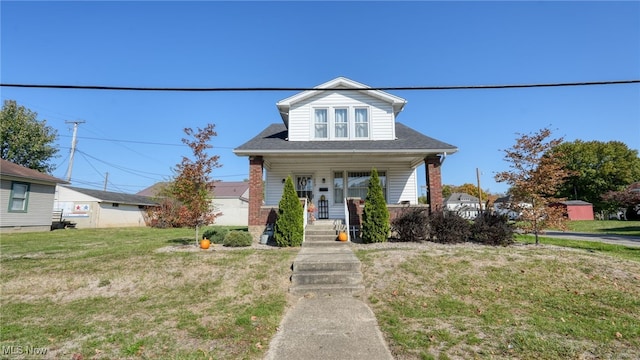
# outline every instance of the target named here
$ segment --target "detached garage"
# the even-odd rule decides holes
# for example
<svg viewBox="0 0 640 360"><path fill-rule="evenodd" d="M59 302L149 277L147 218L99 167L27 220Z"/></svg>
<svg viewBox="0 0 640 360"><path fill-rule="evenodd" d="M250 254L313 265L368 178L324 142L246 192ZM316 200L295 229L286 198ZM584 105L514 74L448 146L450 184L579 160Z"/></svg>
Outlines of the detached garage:
<svg viewBox="0 0 640 360"><path fill-rule="evenodd" d="M56 197L54 203L54 210L62 210L65 218L76 223L78 228L101 228L124 227L146 227L146 207L158 206L156 202L146 196L128 194L66 186L58 186L56 190Z"/></svg>
<svg viewBox="0 0 640 360"><path fill-rule="evenodd" d="M561 202L560 205L564 207L568 216L569 220L594 220L593 208L593 204L580 200L570 200Z"/></svg>

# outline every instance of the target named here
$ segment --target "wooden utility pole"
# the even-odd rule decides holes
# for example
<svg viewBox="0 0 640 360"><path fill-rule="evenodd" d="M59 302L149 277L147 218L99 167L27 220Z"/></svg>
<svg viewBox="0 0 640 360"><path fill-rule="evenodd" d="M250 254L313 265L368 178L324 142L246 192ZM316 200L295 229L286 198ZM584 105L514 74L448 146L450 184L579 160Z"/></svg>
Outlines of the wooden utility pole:
<svg viewBox="0 0 640 360"><path fill-rule="evenodd" d="M483 211L482 206L482 192L480 182L480 173L479 168L476 168L477 182L478 190L479 208L479 213L481 213Z"/></svg>
<svg viewBox="0 0 640 360"><path fill-rule="evenodd" d="M86 122L84 121L65 121L65 123L73 123L74 125L70 155L69 160L68 167L65 180L68 182L71 182L71 179L73 164L77 141L77 135L78 125Z"/></svg>
<svg viewBox="0 0 640 360"><path fill-rule="evenodd" d="M109 174L110 173L106 172L104 184L104 191L107 191L107 187Z"/></svg>

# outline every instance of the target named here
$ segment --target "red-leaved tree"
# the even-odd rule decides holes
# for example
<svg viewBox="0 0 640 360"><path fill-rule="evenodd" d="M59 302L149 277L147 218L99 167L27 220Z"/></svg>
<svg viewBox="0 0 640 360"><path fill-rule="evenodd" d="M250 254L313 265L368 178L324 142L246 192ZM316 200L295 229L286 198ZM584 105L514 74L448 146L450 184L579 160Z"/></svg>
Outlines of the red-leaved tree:
<svg viewBox="0 0 640 360"><path fill-rule="evenodd" d="M523 134L516 140L516 144L509 149L503 150L505 154L504 158L510 165L511 170L498 173L495 177L497 182L506 182L511 186L509 192L511 196L508 206L509 210L521 215L516 224L524 232L535 234L535 243L539 243L538 235L540 231L548 227L565 228L565 218L563 208L553 205L565 199L555 198L558 188L571 173L563 167L558 157L550 155L552 149L563 142L563 138L551 139L551 130L544 128L533 134Z"/></svg>
<svg viewBox="0 0 640 360"><path fill-rule="evenodd" d="M196 246L199 240L198 236L199 226L213 223L218 214L214 212L212 201L213 180L210 175L214 168L220 167L218 155L210 156L206 151L214 146L208 143L212 137L217 136L213 124L209 124L203 129L198 128L196 133L191 127L183 130L188 137L181 140L192 149L193 158L183 156L181 163L177 164L175 169L176 177L167 187L167 192L182 206L178 213L186 226L195 228Z"/></svg>

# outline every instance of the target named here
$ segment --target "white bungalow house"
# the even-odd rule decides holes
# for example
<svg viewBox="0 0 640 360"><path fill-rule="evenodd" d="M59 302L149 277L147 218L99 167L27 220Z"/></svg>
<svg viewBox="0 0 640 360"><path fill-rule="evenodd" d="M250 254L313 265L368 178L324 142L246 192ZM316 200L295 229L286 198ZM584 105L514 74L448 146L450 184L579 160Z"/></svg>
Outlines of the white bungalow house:
<svg viewBox="0 0 640 360"><path fill-rule="evenodd" d="M395 120L408 102L404 99L343 77L339 77L311 89L279 101L276 105L283 123L272 123L254 137L234 150L235 155L249 157L249 230L256 236L269 224L274 222L278 204L282 196L284 180L291 175L299 196L313 202L318 209L317 218L342 219L352 218L359 210L360 199L365 199L370 172L374 167L379 173L385 197L392 214L403 206L418 203L418 166L425 164L428 203L433 208L442 208L441 165L445 157L457 151L457 147L424 135Z"/></svg>
<svg viewBox="0 0 640 360"><path fill-rule="evenodd" d="M56 185L65 181L29 168L5 160L0 158L0 233L30 232L41 231L50 231L52 223L52 210Z"/></svg>
<svg viewBox="0 0 640 360"><path fill-rule="evenodd" d="M465 193L453 193L444 200L444 207L447 211L454 212L466 219L475 219L479 214L479 209L485 209L484 204L480 204L479 198Z"/></svg>
<svg viewBox="0 0 640 360"><path fill-rule="evenodd" d="M124 227L146 227L146 208L158 205L152 198L145 196L67 186L57 186L53 210L58 211L62 210L65 218L74 222L77 228L101 228Z"/></svg>

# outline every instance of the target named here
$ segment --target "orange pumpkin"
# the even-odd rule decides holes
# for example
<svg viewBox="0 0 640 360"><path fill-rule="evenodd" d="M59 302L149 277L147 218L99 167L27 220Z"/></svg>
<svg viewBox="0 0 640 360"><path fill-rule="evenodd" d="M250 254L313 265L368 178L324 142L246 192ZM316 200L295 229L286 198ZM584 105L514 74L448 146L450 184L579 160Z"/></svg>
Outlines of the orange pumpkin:
<svg viewBox="0 0 640 360"><path fill-rule="evenodd" d="M347 232L340 232L338 236L338 240L343 241L343 242L347 241L348 237L346 233Z"/></svg>
<svg viewBox="0 0 640 360"><path fill-rule="evenodd" d="M208 249L210 246L210 240L205 238L200 241L200 247L203 249Z"/></svg>

